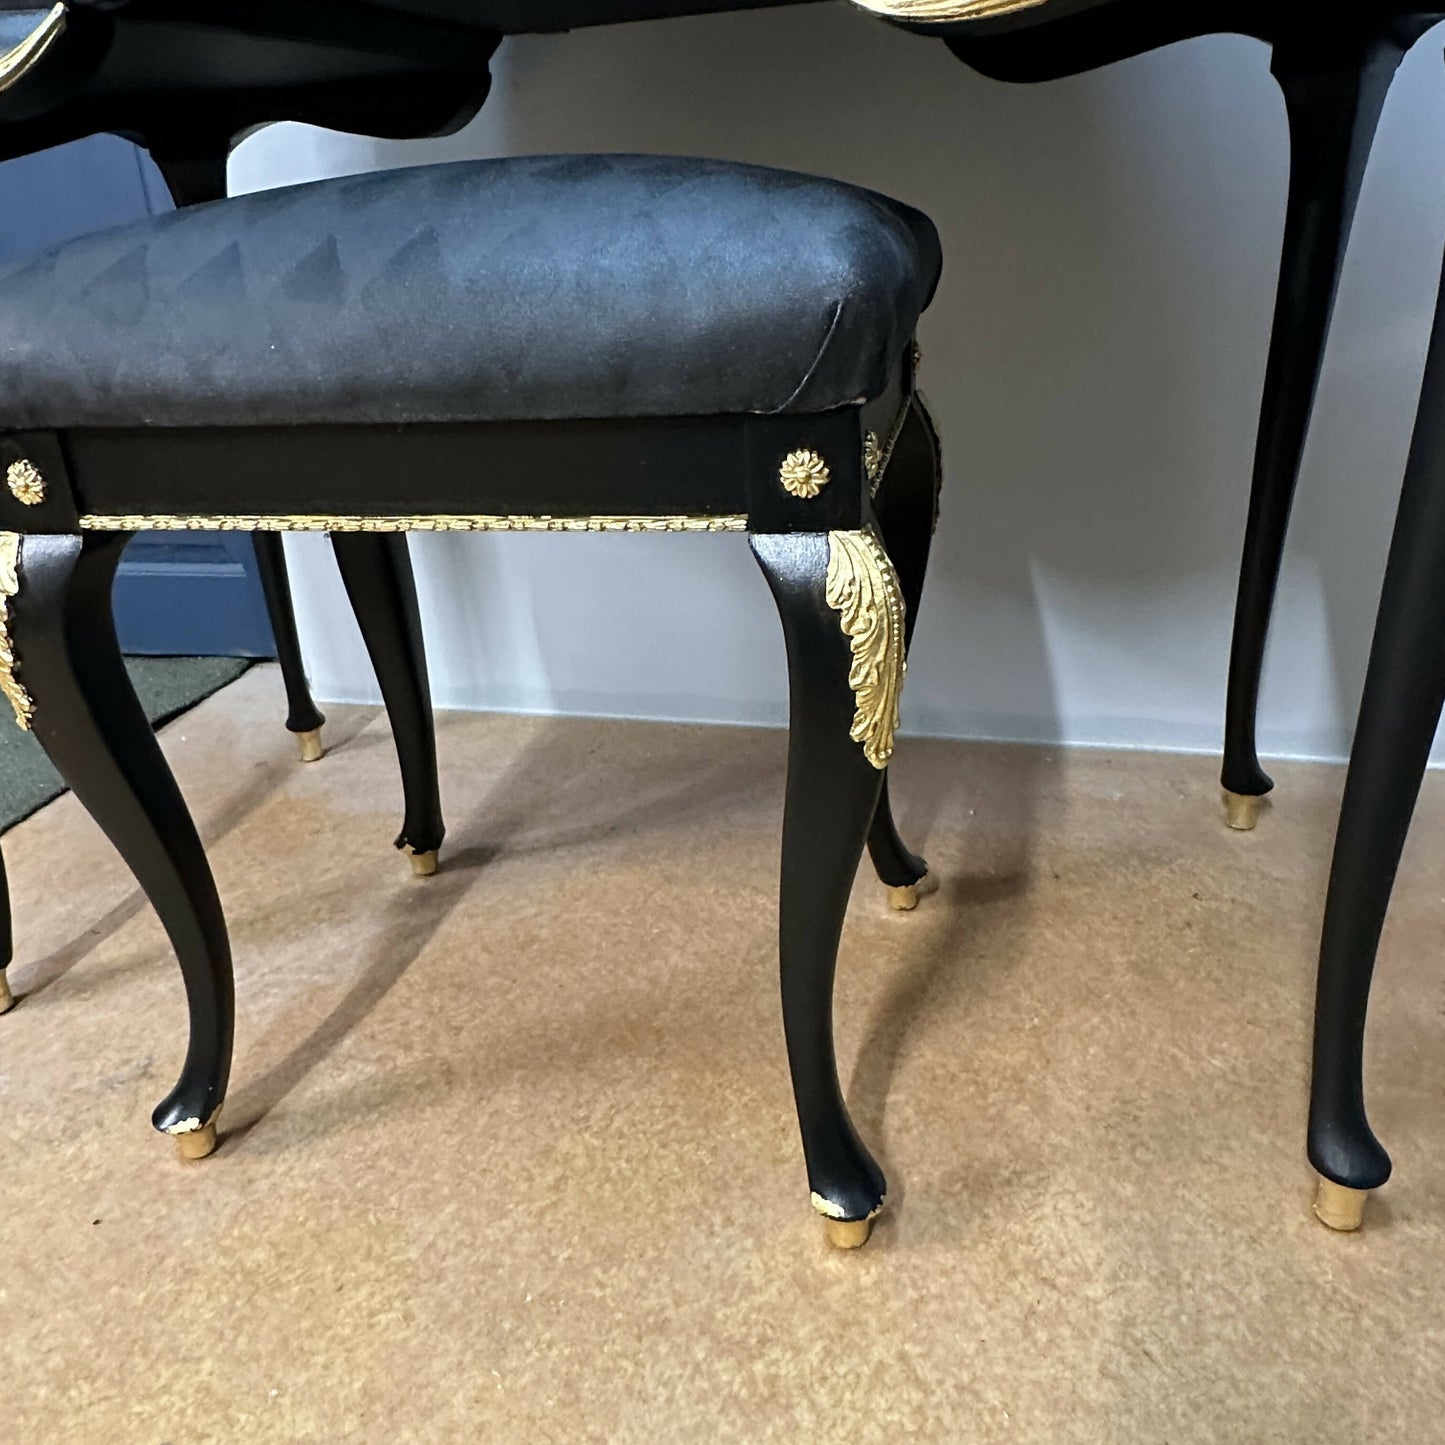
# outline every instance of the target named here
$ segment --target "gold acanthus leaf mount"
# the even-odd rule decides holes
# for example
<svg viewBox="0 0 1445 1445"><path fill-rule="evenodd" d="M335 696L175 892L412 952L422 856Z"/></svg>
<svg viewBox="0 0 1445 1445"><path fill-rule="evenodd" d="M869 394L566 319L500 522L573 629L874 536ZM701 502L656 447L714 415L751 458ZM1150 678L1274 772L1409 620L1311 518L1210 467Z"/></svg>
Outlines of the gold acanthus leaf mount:
<svg viewBox="0 0 1445 1445"><path fill-rule="evenodd" d="M868 761L877 769L885 769L892 755L905 672L905 606L896 569L877 535L872 531L831 531L824 598L839 614L841 628L849 640L851 652L849 684L855 695L856 709L849 736L861 745Z"/></svg>
<svg viewBox="0 0 1445 1445"><path fill-rule="evenodd" d="M22 730L30 731L34 712L33 701L18 676L18 662L10 629L9 601L19 592L19 560L21 536L12 532L0 532L0 691L12 706L16 723Z"/></svg>

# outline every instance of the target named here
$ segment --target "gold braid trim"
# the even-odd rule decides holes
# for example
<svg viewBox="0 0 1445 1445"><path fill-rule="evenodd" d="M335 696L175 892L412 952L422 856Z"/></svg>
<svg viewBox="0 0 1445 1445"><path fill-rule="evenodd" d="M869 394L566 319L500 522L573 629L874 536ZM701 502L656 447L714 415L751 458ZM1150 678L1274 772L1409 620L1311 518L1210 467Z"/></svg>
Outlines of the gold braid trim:
<svg viewBox="0 0 1445 1445"><path fill-rule="evenodd" d="M849 639L852 657L848 680L857 705L849 736L861 744L866 758L876 769L885 769L891 757L905 670L904 626L905 610L900 584L892 562L877 535L871 531L830 531L825 599L839 613L842 630Z"/></svg>
<svg viewBox="0 0 1445 1445"><path fill-rule="evenodd" d="M746 532L748 519L743 515L689 516L637 516L615 515L575 517L495 515L363 516L345 515L283 515L261 516L142 514L108 515L91 514L79 517L80 529L91 531L199 530L206 531L389 532L412 531L455 532L551 532L555 533Z"/></svg>
<svg viewBox="0 0 1445 1445"><path fill-rule="evenodd" d="M19 558L21 538L16 532L0 532L0 691L11 704L17 726L29 732L34 712L33 701L18 677L18 664L10 631L9 602L19 592Z"/></svg>

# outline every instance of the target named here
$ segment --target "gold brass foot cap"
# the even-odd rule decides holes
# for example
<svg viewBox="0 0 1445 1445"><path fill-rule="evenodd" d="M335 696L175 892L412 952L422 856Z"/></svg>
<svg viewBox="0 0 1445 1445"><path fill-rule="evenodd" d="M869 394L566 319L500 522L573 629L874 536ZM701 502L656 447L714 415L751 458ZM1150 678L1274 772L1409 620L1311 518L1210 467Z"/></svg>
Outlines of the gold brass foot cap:
<svg viewBox="0 0 1445 1445"><path fill-rule="evenodd" d="M214 1152L218 1145L218 1133L215 1119L199 1128L174 1134L179 1158L184 1161L192 1161L204 1159Z"/></svg>
<svg viewBox="0 0 1445 1445"><path fill-rule="evenodd" d="M301 761L308 763L318 761L324 756L325 750L321 736L320 728L293 734L296 739Z"/></svg>
<svg viewBox="0 0 1445 1445"><path fill-rule="evenodd" d="M1255 829L1257 822L1262 798L1254 795L1241 795L1227 791L1223 793L1225 805L1227 827L1237 831L1250 831Z"/></svg>
<svg viewBox="0 0 1445 1445"><path fill-rule="evenodd" d="M929 871L914 884L898 886L885 886L889 908L893 911L904 912L913 912L917 907L920 899L937 891L938 883L936 876Z"/></svg>
<svg viewBox="0 0 1445 1445"><path fill-rule="evenodd" d="M408 844L406 851L410 859L413 875L418 878L432 876L438 871L438 850L432 850L425 852L419 852L413 849Z"/></svg>
<svg viewBox="0 0 1445 1445"><path fill-rule="evenodd" d="M5 972L0 969L0 1016L11 1010L15 1004L15 1000L9 986Z"/></svg>
<svg viewBox="0 0 1445 1445"><path fill-rule="evenodd" d="M866 1243L870 1236L873 1223L884 1207L881 1202L864 1220L840 1218L844 1207L814 1192L810 1196L810 1201L815 1211L823 1217L825 1236L831 1246L841 1249L857 1249Z"/></svg>
<svg viewBox="0 0 1445 1445"><path fill-rule="evenodd" d="M1371 1191L1350 1188L1320 1176L1313 1207L1317 1218L1330 1229L1339 1232L1354 1232L1362 1227L1366 1204Z"/></svg>
<svg viewBox="0 0 1445 1445"><path fill-rule="evenodd" d="M829 1245L837 1249L848 1250L857 1249L865 1245L871 1235L873 1216L862 1220L841 1220L824 1218L824 1227L825 1237Z"/></svg>

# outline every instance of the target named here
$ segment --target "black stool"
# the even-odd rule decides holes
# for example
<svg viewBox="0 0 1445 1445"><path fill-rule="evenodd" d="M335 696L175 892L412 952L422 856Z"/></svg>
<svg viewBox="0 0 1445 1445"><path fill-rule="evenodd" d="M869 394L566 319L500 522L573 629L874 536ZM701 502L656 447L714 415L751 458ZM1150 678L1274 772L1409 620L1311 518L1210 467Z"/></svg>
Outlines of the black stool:
<svg viewBox="0 0 1445 1445"><path fill-rule="evenodd" d="M153 1117L190 1158L212 1150L232 1052L233 990L225 923L201 843L126 679L110 622L110 582L127 535L149 528L331 531L341 557L362 558L399 530L746 532L782 613L793 693L779 933L784 1022L812 1195L836 1244L861 1245L884 1198L884 1178L851 1126L835 1074L831 988L846 901L865 837L883 882L910 906L928 870L897 838L884 792L905 661L937 509L938 442L913 386L915 325L941 269L937 234L923 215L879 195L835 182L726 163L669 158L565 156L459 164L346 179L205 205L68 244L36 262L0 272L0 529L0 686L133 870L164 922L186 978L191 1040L179 1081Z"/></svg>

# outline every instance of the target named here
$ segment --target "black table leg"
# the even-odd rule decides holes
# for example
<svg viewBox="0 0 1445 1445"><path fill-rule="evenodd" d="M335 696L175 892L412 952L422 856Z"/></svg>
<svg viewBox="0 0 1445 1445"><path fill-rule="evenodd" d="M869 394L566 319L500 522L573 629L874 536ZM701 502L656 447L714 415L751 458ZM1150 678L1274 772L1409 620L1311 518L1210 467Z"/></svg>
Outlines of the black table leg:
<svg viewBox="0 0 1445 1445"><path fill-rule="evenodd" d="M1379 116L1403 51L1395 41L1376 37L1343 46L1311 37L1278 41L1272 69L1285 95L1291 138L1291 172L1282 259L1256 446L1252 486L1237 597L1229 675L1222 777L1228 826L1242 831L1255 827L1260 799L1274 784L1258 763L1256 719L1264 652L1295 488L1348 236Z"/></svg>
<svg viewBox="0 0 1445 1445"><path fill-rule="evenodd" d="M175 1137L182 1157L202 1158L216 1146L216 1116L223 1102L230 1069L234 1021L234 998L229 941L218 895L197 831L126 672L116 638L111 608L112 582L128 533L92 533L81 536L29 536L22 539L8 612L20 680L33 706L33 730L62 776L123 856L163 923L183 972L190 1018L189 1046L178 1084L153 1113L154 1127Z"/></svg>
<svg viewBox="0 0 1445 1445"><path fill-rule="evenodd" d="M853 1128L838 1082L832 1023L832 996L837 954L850 890L879 794L885 757L875 765L850 735L859 703L849 679L854 660L838 611L828 600L830 553L838 537L860 539L863 533L751 535L750 543L778 604L786 640L791 690L789 761L783 832L780 908L780 959L783 1017L789 1062L814 1207L824 1216L832 1243L849 1248L863 1245L886 1192L884 1176Z"/></svg>
<svg viewBox="0 0 1445 1445"><path fill-rule="evenodd" d="M296 735L302 762L318 761L325 754L320 731L326 720L314 702L306 675L298 637L282 539L278 532L255 532L253 536L254 549L288 702L287 729Z"/></svg>
<svg viewBox="0 0 1445 1445"><path fill-rule="evenodd" d="M1387 1182L1391 1161L1369 1126L1363 1101L1362 1052L1373 965L1397 869L1445 697L1445 396L1445 284L1442 280L1422 391L1380 605L1336 839L1320 953L1309 1130L1309 1157L1322 1178L1315 1210L1331 1228L1358 1228L1368 1191Z"/></svg>
<svg viewBox="0 0 1445 1445"><path fill-rule="evenodd" d="M379 682L392 728L404 786L404 823L395 845L409 854L417 877L434 874L445 831L440 802L433 718L421 624L407 540L403 533L337 533L331 539L338 566Z"/></svg>
<svg viewBox="0 0 1445 1445"><path fill-rule="evenodd" d="M879 528L888 551L896 566L905 605L905 645L910 647L918 615L931 544L937 520L941 479L941 450L937 432L922 400L915 394L896 441L876 500ZM871 860L887 891L890 908L901 911L913 911L932 881L926 860L907 849L894 823L886 774L867 839Z"/></svg>

